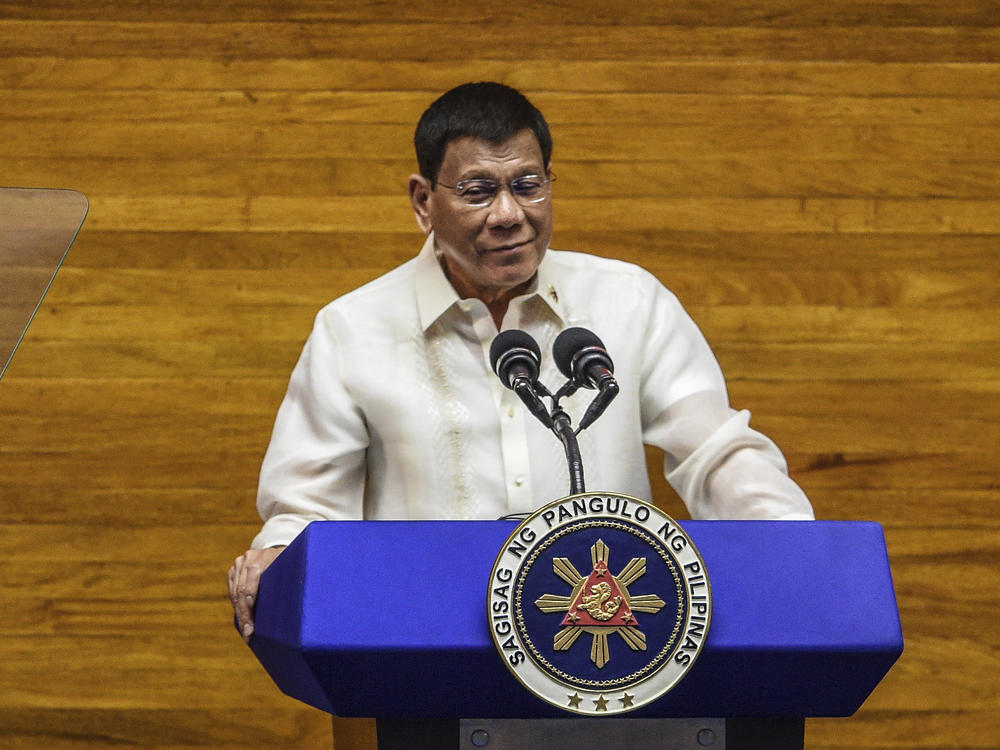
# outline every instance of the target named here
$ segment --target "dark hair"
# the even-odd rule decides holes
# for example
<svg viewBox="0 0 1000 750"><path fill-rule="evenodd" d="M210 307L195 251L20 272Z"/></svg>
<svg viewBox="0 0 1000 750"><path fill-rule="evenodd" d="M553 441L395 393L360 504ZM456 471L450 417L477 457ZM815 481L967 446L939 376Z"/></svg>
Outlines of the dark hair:
<svg viewBox="0 0 1000 750"><path fill-rule="evenodd" d="M448 144L459 138L470 136L498 144L508 140L522 130L529 129L534 133L541 149L544 166L549 165L552 149L552 140L547 123L539 110L520 92L503 84L492 82L465 83L447 92L434 101L422 115L416 127L414 142L421 174L435 184Z"/></svg>

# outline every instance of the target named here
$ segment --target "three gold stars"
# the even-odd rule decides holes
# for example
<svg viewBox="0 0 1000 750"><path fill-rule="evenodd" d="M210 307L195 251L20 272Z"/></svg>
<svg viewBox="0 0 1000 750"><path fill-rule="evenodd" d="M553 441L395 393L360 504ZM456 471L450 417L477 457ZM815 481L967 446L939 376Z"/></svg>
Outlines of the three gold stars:
<svg viewBox="0 0 1000 750"><path fill-rule="evenodd" d="M622 704L622 708L629 708L634 706L634 700L635 696L624 691L622 696L616 699ZM607 711L609 700L602 694L593 700L596 711ZM576 691L573 695L567 695L568 702L567 706L578 709L584 699Z"/></svg>

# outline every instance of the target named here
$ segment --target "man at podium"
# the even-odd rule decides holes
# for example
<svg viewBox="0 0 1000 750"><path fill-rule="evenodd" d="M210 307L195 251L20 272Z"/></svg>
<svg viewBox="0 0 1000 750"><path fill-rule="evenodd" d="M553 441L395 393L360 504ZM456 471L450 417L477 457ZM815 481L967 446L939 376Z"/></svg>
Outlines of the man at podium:
<svg viewBox="0 0 1000 750"><path fill-rule="evenodd" d="M416 126L415 143L420 172L409 177L409 193L416 220L426 239L417 257L321 309L291 378L262 467L257 505L265 524L247 552L236 559L228 578L239 630L247 641L253 633L252 614L260 574L310 521L333 519L489 519L528 511L567 494L568 472L558 441L491 372L488 350L499 330L522 329L539 341L543 353L539 381L554 385L562 378L547 353L559 332L575 325L596 332L614 359L620 394L598 423L578 436L590 487L651 499L643 445L653 444L665 450L665 474L695 519L812 519L810 501L788 475L785 460L773 442L749 426L749 412L731 409L722 372L704 337L673 294L642 268L619 261L548 248L553 229L552 139L544 117L520 92L498 83L472 83L453 88L431 104ZM582 396L563 405L577 424L588 403Z"/></svg>

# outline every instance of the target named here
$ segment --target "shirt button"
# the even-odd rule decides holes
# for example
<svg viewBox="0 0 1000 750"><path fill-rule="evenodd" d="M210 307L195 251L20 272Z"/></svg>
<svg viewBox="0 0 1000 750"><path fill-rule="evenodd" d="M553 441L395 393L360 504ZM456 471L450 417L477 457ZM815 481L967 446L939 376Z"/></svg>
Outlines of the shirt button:
<svg viewBox="0 0 1000 750"><path fill-rule="evenodd" d="M517 487L521 487L524 483L524 477L519 475L520 476L515 477L514 482L514 483Z"/></svg>
<svg viewBox="0 0 1000 750"><path fill-rule="evenodd" d="M513 419L515 416L515 407L511 406L508 411L508 418Z"/></svg>

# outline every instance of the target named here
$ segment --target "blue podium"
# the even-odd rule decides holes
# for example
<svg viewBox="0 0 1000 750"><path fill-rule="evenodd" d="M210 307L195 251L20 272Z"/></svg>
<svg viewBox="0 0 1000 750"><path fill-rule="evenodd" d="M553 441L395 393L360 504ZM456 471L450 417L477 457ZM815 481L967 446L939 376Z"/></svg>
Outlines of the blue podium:
<svg viewBox="0 0 1000 750"><path fill-rule="evenodd" d="M314 522L279 556L262 578L252 649L282 692L339 717L376 717L383 722L387 739L397 727L412 740L414 727L458 728L458 720L475 719L497 732L497 722L534 720L537 727L615 722L622 728L660 720L717 719L712 729L697 729L698 746L711 746L722 734L730 737L720 748L800 747L804 717L850 716L859 708L902 653L903 639L883 531L878 524L863 522L778 522L688 521L681 524L699 548L708 568L713 590L713 618L705 647L693 668L671 692L621 719L574 719L532 695L510 674L492 644L487 613L487 592L493 562L516 523L507 521L361 522ZM787 739L736 740L775 730ZM426 747L460 747L437 736ZM494 748L519 746L513 742L467 745ZM420 747L412 741L400 740L399 747Z"/></svg>

